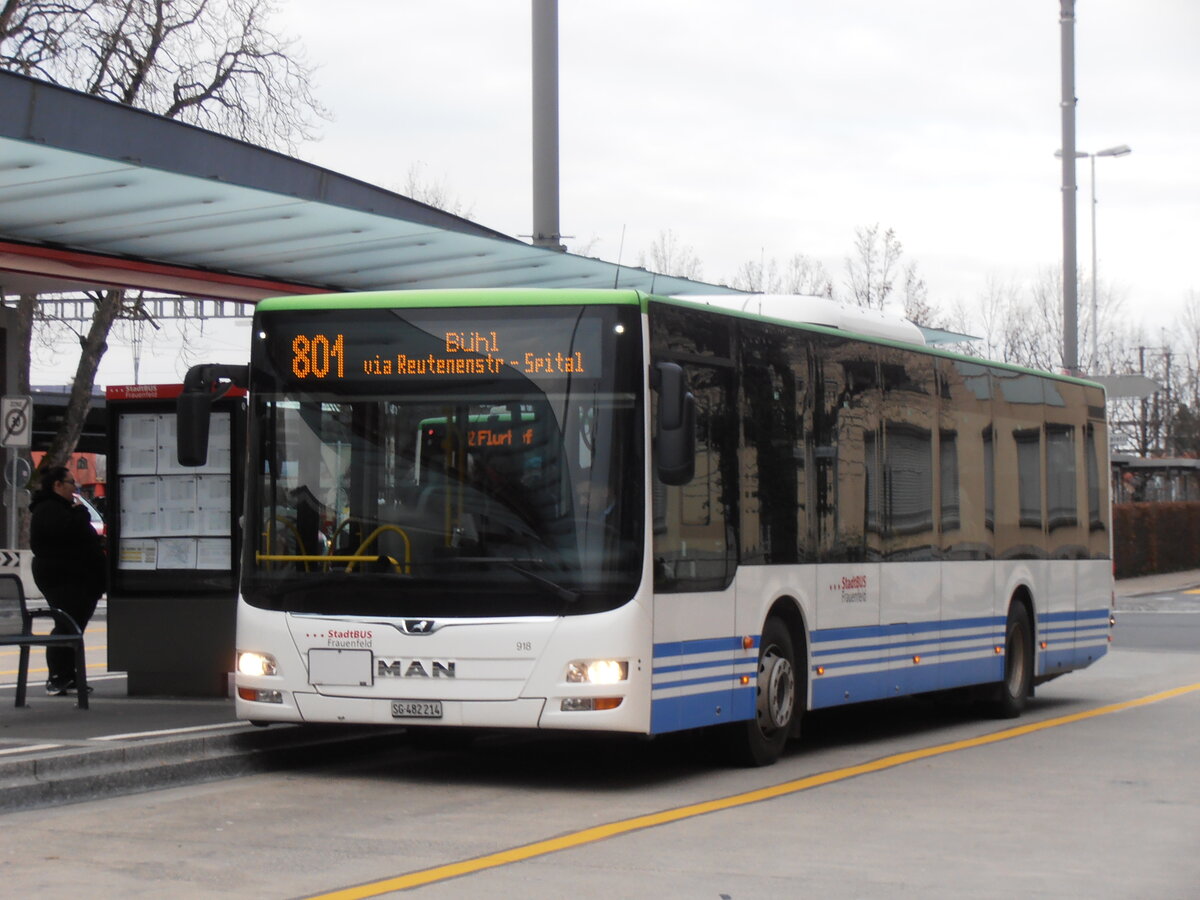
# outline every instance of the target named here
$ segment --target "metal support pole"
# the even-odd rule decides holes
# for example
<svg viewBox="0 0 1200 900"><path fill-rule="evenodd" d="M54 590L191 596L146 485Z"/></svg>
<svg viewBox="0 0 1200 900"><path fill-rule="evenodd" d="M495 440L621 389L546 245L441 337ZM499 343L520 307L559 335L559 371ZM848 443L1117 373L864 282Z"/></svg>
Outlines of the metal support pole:
<svg viewBox="0 0 1200 900"><path fill-rule="evenodd" d="M1074 0L1060 0L1061 59L1062 71L1062 186L1063 222L1063 370L1069 374L1078 374L1078 307L1076 241L1075 109L1076 101L1074 94Z"/></svg>
<svg viewBox="0 0 1200 900"><path fill-rule="evenodd" d="M533 245L562 251L559 216L558 75L558 19L557 0L532 0L532 32L533 208Z"/></svg>
<svg viewBox="0 0 1200 900"><path fill-rule="evenodd" d="M16 448L10 447L8 451L7 467L10 474L9 480L9 489L6 495L9 502L8 533L8 547L15 550L19 547L19 538L17 526L18 473L17 468L18 452Z"/></svg>
<svg viewBox="0 0 1200 900"><path fill-rule="evenodd" d="M1097 205L1095 167L1096 155L1090 153L1091 221L1092 264L1091 270L1091 350L1088 371L1095 375L1098 362L1098 287L1097 266L1098 262L1096 229L1097 217Z"/></svg>

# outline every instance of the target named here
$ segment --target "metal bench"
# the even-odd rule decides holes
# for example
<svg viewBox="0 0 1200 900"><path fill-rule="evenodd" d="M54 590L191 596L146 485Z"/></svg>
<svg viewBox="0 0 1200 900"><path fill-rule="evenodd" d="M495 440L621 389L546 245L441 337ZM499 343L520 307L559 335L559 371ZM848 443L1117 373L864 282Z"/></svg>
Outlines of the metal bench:
<svg viewBox="0 0 1200 900"><path fill-rule="evenodd" d="M73 619L65 612L49 608L28 608L20 576L13 574L0 574L0 646L19 646L20 652L15 707L25 706L30 650L31 646L48 646L69 645L74 651L77 704L80 709L88 709L88 694L83 633ZM38 617L53 618L57 624L67 624L74 634L42 635L33 633L33 620Z"/></svg>

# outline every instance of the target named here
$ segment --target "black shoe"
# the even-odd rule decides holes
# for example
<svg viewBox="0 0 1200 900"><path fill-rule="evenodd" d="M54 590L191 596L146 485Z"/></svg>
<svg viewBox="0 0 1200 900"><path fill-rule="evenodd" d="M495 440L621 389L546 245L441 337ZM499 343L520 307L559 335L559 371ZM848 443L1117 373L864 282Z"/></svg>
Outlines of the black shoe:
<svg viewBox="0 0 1200 900"><path fill-rule="evenodd" d="M59 681L50 678L46 683L46 693L50 696L63 696L67 695L69 689L74 686L74 681L69 682Z"/></svg>
<svg viewBox="0 0 1200 900"><path fill-rule="evenodd" d="M71 679L64 684L62 693L77 692L77 683L75 679ZM91 685L87 685L86 691L90 696L94 689Z"/></svg>

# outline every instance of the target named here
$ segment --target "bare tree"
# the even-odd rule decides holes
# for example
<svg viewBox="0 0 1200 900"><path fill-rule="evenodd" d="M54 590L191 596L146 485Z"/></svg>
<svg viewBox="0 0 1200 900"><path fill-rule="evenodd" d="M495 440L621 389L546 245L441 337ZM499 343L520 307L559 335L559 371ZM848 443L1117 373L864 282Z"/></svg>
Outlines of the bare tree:
<svg viewBox="0 0 1200 900"><path fill-rule="evenodd" d="M1061 306L1060 278L1048 269L1035 281L1025 285L989 277L984 290L976 299L974 324L961 315L956 325L961 330L978 330L981 336L979 345L971 349L986 358L1018 365L1050 371L1056 370L1061 356L1061 323L1058 317Z"/></svg>
<svg viewBox="0 0 1200 900"><path fill-rule="evenodd" d="M1062 274L1060 270L1052 267L1043 269L1029 286L1029 302L1016 312L1024 318L1021 327L1024 336L1022 357L1015 360L1023 365L1047 371L1061 371L1063 364L1063 321L1062 317L1063 301Z"/></svg>
<svg viewBox="0 0 1200 900"><path fill-rule="evenodd" d="M702 264L691 245L682 243L671 228L660 231L651 244L649 251L640 253L638 265L658 274L698 280L702 277Z"/></svg>
<svg viewBox="0 0 1200 900"><path fill-rule="evenodd" d="M409 167L405 183L401 191L406 196L454 215L469 218L473 212L473 206L468 206L449 188L445 176L436 180L428 177L426 164L421 161L414 161Z"/></svg>
<svg viewBox="0 0 1200 900"><path fill-rule="evenodd" d="M1182 389L1178 394L1180 402L1188 404L1193 411L1200 415L1200 291L1189 291L1183 308L1176 324L1172 331L1176 338L1176 345L1180 371L1179 375Z"/></svg>
<svg viewBox="0 0 1200 900"><path fill-rule="evenodd" d="M774 259L769 260L762 259L748 261L741 264L734 275L729 281L730 286L743 291L766 294L773 293L782 293L777 267Z"/></svg>
<svg viewBox="0 0 1200 900"><path fill-rule="evenodd" d="M802 253L796 253L789 258L781 268L774 258L743 263L729 283L732 287L758 293L781 294L792 294L833 297L834 285L820 262Z"/></svg>
<svg viewBox="0 0 1200 900"><path fill-rule="evenodd" d="M847 287L850 292L850 301L859 306L872 309L882 310L894 291L898 265L903 253L903 248L893 229L889 228L881 233L879 224L861 226L855 229L855 255L846 258Z"/></svg>
<svg viewBox="0 0 1200 900"><path fill-rule="evenodd" d="M64 0L3 0L0 10L0 68L39 78L56 80L49 68L63 55L71 41L70 34L83 17L99 6L104 0L79 0L75 3Z"/></svg>
<svg viewBox="0 0 1200 900"><path fill-rule="evenodd" d="M281 37L270 21L275 6L269 0L4 0L0 12L0 65L9 70L35 75L92 94L238 137L288 149L313 136L313 120L327 116L312 93L312 71L289 39ZM63 423L41 465L59 465L73 449L81 432L97 370L113 322L128 307L123 291L107 290L95 295L95 314L86 334ZM23 336L32 334L33 304L20 299L17 329ZM17 382L29 385L28 352Z"/></svg>
<svg viewBox="0 0 1200 900"><path fill-rule="evenodd" d="M275 9L273 0L104 0L92 4L75 19L54 59L42 68L56 81L92 94L257 143L293 150L301 141L313 138L312 117L326 115L311 90L312 72L291 40L279 36L269 21Z"/></svg>
<svg viewBox="0 0 1200 900"><path fill-rule="evenodd" d="M911 262L904 268L904 277L902 301L905 318L916 324L932 328L940 328L944 326L944 319L929 299L926 282L919 276L916 262Z"/></svg>

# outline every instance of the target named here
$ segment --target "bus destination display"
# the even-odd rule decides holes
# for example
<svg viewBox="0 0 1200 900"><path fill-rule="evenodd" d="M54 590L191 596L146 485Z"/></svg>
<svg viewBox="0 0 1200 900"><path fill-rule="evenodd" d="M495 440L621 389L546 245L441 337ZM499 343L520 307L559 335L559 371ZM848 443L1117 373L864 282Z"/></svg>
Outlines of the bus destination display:
<svg viewBox="0 0 1200 900"><path fill-rule="evenodd" d="M323 381L368 378L446 377L451 378L516 374L529 377L598 377L600 373L600 334L597 322L580 322L556 320L539 321L524 320L507 327L489 323L487 329L437 328L426 322L410 333L420 338L382 349L370 334L360 338L335 330L294 332L290 339L292 377L304 381Z"/></svg>

